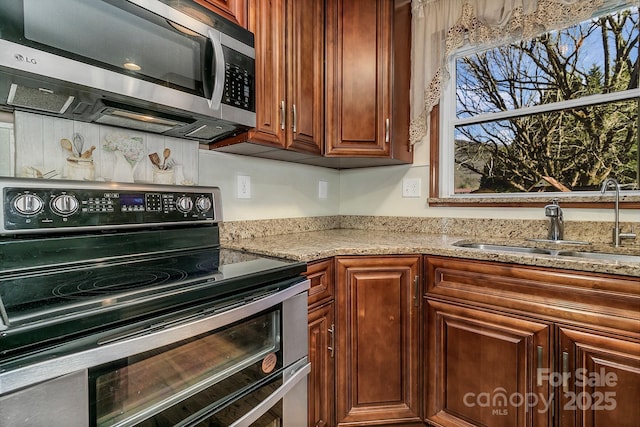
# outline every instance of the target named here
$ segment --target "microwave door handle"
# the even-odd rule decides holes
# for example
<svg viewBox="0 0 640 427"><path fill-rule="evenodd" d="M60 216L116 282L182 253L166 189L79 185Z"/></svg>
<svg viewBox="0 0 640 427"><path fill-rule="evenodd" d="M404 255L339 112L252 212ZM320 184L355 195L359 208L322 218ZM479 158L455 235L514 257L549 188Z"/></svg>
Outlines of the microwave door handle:
<svg viewBox="0 0 640 427"><path fill-rule="evenodd" d="M205 52L202 67L202 81L203 93L204 97L209 101L212 97L213 93L213 85L211 80L212 72L214 64L214 49L212 39L206 36L205 41Z"/></svg>
<svg viewBox="0 0 640 427"><path fill-rule="evenodd" d="M249 412L230 425L230 427L248 427L262 416L280 400L304 378L308 375L311 370L311 363L306 363L306 364L293 373L283 384L270 395L263 400ZM286 369L292 369L290 367Z"/></svg>
<svg viewBox="0 0 640 427"><path fill-rule="evenodd" d="M216 31L210 30L208 32L208 36L213 48L213 60L211 68L215 68L214 77L214 82L210 100L208 98L209 107L214 110L220 110L225 80L225 60L220 39L220 33Z"/></svg>

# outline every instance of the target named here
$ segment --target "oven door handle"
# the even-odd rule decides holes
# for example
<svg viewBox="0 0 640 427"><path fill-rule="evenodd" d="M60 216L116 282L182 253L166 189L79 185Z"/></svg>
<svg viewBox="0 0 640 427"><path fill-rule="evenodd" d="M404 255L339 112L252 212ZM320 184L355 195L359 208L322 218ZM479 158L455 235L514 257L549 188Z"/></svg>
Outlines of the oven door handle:
<svg viewBox="0 0 640 427"><path fill-rule="evenodd" d="M263 400L249 412L247 413L230 425L230 427L247 427L256 421L267 412L302 380L307 377L311 370L311 365L307 360L306 356L294 365L285 370L285 376L288 376L285 382L269 396Z"/></svg>

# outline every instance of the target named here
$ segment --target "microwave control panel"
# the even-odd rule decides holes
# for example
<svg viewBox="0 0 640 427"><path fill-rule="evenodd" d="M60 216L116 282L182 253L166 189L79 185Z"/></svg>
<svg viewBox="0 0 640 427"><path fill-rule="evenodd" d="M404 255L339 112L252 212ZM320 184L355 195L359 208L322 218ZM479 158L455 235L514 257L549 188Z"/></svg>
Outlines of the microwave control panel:
<svg viewBox="0 0 640 427"><path fill-rule="evenodd" d="M225 65L225 82L222 103L245 110L255 112L254 85L254 61L253 59L233 50L223 46L223 50L227 61Z"/></svg>
<svg viewBox="0 0 640 427"><path fill-rule="evenodd" d="M2 187L3 202L2 219L3 234L26 232L59 230L80 228L85 229L114 229L135 226L148 227L171 224L218 222L217 188L197 187L153 186L138 187L125 184L97 186L86 188L76 185L65 186L63 181L45 181L29 180L29 186L18 185ZM54 182L59 185L50 186Z"/></svg>

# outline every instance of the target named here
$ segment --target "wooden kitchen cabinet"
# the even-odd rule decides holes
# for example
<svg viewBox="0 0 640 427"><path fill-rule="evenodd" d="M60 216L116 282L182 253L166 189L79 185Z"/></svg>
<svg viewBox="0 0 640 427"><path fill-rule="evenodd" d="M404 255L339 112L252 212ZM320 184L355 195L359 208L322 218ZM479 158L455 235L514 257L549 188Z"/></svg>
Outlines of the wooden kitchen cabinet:
<svg viewBox="0 0 640 427"><path fill-rule="evenodd" d="M411 17L409 0L394 1L386 0L328 0L327 5L327 112L326 116L327 126L326 156L381 157L409 163L413 160L409 146L409 119L410 41Z"/></svg>
<svg viewBox="0 0 640 427"><path fill-rule="evenodd" d="M335 391L334 384L335 372L333 335L334 327L334 303L331 302L309 310L309 360L312 365L308 383L308 415L310 427L325 427L334 426Z"/></svg>
<svg viewBox="0 0 640 427"><path fill-rule="evenodd" d="M249 29L255 34L256 66L256 127L247 134L215 143L207 149L340 169L412 163L413 155L409 145L409 120L411 21L411 0L269 0L249 0Z"/></svg>
<svg viewBox="0 0 640 427"><path fill-rule="evenodd" d="M256 127L249 133L249 141L283 149L312 154L323 154L324 140L324 0L250 0L249 29L255 34L256 66Z"/></svg>
<svg viewBox="0 0 640 427"><path fill-rule="evenodd" d="M544 411L544 404L539 401L531 408L517 400L512 400L511 396L549 396L548 382L538 383L532 380L538 367L546 369L550 366L551 327L548 323L492 313L482 310L433 301L427 301L427 311L429 367L427 377L427 420L444 426L464 426L473 425L498 427L549 426L550 411Z"/></svg>
<svg viewBox="0 0 640 427"><path fill-rule="evenodd" d="M335 287L334 258L314 262L309 264L305 274L311 281L309 292L309 317L308 321L309 341L309 360L311 364L311 370L308 383L308 427L330 427L335 426L335 391L334 380L335 376L334 309L334 291Z"/></svg>
<svg viewBox="0 0 640 427"><path fill-rule="evenodd" d="M247 0L193 0L197 3L211 10L229 20L247 29Z"/></svg>
<svg viewBox="0 0 640 427"><path fill-rule="evenodd" d="M420 276L421 256L407 256L343 257L336 257L336 416L338 425L386 425L415 423L421 426L420 347Z"/></svg>
<svg viewBox="0 0 640 427"><path fill-rule="evenodd" d="M640 414L637 402L640 391L640 290L638 278L453 258L426 256L424 261L426 282L425 348L426 422L441 426L472 426L476 425L507 426L586 426L637 425ZM613 375L615 382L606 382ZM531 410L522 412L531 403ZM580 381L583 376L592 380Z"/></svg>
<svg viewBox="0 0 640 427"><path fill-rule="evenodd" d="M563 375L558 396L558 410L561 427L589 426L598 427L637 427L640 422L640 343L602 335L594 331L583 330L562 326L559 329L559 348L557 372Z"/></svg>

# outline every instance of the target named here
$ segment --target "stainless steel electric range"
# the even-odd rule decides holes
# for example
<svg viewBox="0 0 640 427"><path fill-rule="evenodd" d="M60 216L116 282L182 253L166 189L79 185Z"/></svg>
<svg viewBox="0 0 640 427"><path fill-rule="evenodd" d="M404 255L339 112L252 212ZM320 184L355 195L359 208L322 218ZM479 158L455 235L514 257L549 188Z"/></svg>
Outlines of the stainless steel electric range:
<svg viewBox="0 0 640 427"><path fill-rule="evenodd" d="M3 205L0 214L0 425L59 426L231 426L298 426L306 424L306 377L308 373L306 315L308 282L302 275L305 264L220 248L219 231L221 216L220 190L216 187L190 187L0 178Z"/></svg>

